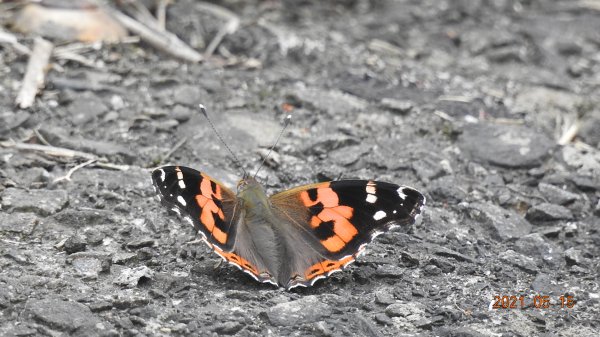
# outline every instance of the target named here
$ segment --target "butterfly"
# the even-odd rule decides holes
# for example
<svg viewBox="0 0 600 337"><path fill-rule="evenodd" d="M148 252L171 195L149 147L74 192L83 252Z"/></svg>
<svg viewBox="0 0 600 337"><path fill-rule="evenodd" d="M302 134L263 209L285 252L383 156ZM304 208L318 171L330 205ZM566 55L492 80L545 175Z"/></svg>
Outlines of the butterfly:
<svg viewBox="0 0 600 337"><path fill-rule="evenodd" d="M411 226L421 213L426 200L423 194L410 187L370 180L342 180L317 183L296 187L267 197L265 189L254 177L246 175L238 182L236 193L204 173L191 168L180 166L162 166L152 172L153 184L164 204L180 215L196 229L204 241L214 252L258 281L272 284L289 290L293 288L311 286L318 280L326 277L352 263L364 250L365 246L377 236L396 226Z"/></svg>

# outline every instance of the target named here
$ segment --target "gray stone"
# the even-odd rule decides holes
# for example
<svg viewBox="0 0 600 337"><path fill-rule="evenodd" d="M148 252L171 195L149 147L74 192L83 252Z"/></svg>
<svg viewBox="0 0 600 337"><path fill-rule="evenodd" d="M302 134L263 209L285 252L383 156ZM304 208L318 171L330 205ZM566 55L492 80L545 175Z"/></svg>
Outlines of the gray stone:
<svg viewBox="0 0 600 337"><path fill-rule="evenodd" d="M384 278L400 279L403 277L404 273L404 268L399 267L394 265L386 264L385 265L381 265L377 267L377 268L373 274L375 277Z"/></svg>
<svg viewBox="0 0 600 337"><path fill-rule="evenodd" d="M588 176L595 177L595 181L597 182L600 175L600 151L592 151L568 144L562 147L562 157L566 164L567 164L574 169L570 172L573 174L577 174L580 176Z"/></svg>
<svg viewBox="0 0 600 337"><path fill-rule="evenodd" d="M368 102L355 96L336 90L330 90L313 87L310 88L299 88L290 95L295 98L295 99L309 107L313 107L317 109L333 115L339 114L343 115L352 112L362 111L366 110L368 106Z"/></svg>
<svg viewBox="0 0 600 337"><path fill-rule="evenodd" d="M582 53L583 49L580 42L578 41L569 40L565 39L566 40L562 40L555 42L555 47L557 51L561 54L566 56L579 55Z"/></svg>
<svg viewBox="0 0 600 337"><path fill-rule="evenodd" d="M396 112L403 114L405 114L409 112L413 109L413 103L409 101L393 99L394 98L383 98L380 103L381 107Z"/></svg>
<svg viewBox="0 0 600 337"><path fill-rule="evenodd" d="M207 93L199 86L195 85L181 85L173 90L173 102L176 104L180 104L186 106L196 106L200 103L199 99Z"/></svg>
<svg viewBox="0 0 600 337"><path fill-rule="evenodd" d="M19 171L19 174L16 174L14 179L17 181L18 186L22 186L32 188L44 186L49 182L50 178L48 171L41 167L33 167L28 169Z"/></svg>
<svg viewBox="0 0 600 337"><path fill-rule="evenodd" d="M106 210L92 209L74 209L70 207L52 216L52 219L57 222L66 227L76 228L80 228L89 226L114 224L116 220L114 213Z"/></svg>
<svg viewBox="0 0 600 337"><path fill-rule="evenodd" d="M523 126L492 125L486 124L477 124L467 126L460 138L459 145L462 151L476 161L484 162L503 167L512 168L527 168L540 166L548 155L550 151L554 146L554 142L544 134Z"/></svg>
<svg viewBox="0 0 600 337"><path fill-rule="evenodd" d="M111 254L102 252L79 252L73 253L67 256L66 262L72 265L80 277L87 279L96 279L99 273L108 271L110 269L111 261Z"/></svg>
<svg viewBox="0 0 600 337"><path fill-rule="evenodd" d="M532 226L528 221L512 210L507 210L490 203L472 203L468 210L470 217L484 224L493 231L492 235L498 240L503 241L519 238L530 233Z"/></svg>
<svg viewBox="0 0 600 337"><path fill-rule="evenodd" d="M444 247L436 247L434 251L435 255L447 257L455 259L455 260L463 262L476 263L474 259L470 257L460 253Z"/></svg>
<svg viewBox="0 0 600 337"><path fill-rule="evenodd" d="M245 326L241 323L236 321L230 321L226 322L220 323L214 326L212 330L220 335L231 335L235 334L243 328Z"/></svg>
<svg viewBox="0 0 600 337"><path fill-rule="evenodd" d="M531 285L531 289L536 292L542 294L553 295L557 295L564 291L562 289L557 283L556 278L551 277L550 275L541 273L536 276Z"/></svg>
<svg viewBox="0 0 600 337"><path fill-rule="evenodd" d="M271 323L276 326L293 326L306 323L312 323L323 319L331 315L332 311L331 307L321 302L318 296L313 295L309 295L296 300L284 303L280 303L270 308L267 312L267 317Z"/></svg>
<svg viewBox="0 0 600 337"><path fill-rule="evenodd" d="M457 183L457 177L452 175L447 175L431 181L428 185L428 190L430 195L438 200L442 201L446 203L457 203L462 201L466 199L467 194L461 186L463 185ZM418 173L421 178L424 175L421 171L417 171L417 175ZM427 170L432 170L432 167L426 168L426 166L422 166ZM418 164L417 167L413 166L417 170L419 169Z"/></svg>
<svg viewBox="0 0 600 337"><path fill-rule="evenodd" d="M597 179L591 176L585 176L578 175L574 176L570 176L570 180L582 191L595 191L600 189L600 181Z"/></svg>
<svg viewBox="0 0 600 337"><path fill-rule="evenodd" d="M307 154L321 155L322 154L328 154L338 149L351 146L360 144L360 140L354 137L344 136L336 136L332 137L327 135L326 136L318 138L313 142L306 147L303 151Z"/></svg>
<svg viewBox="0 0 600 337"><path fill-rule="evenodd" d="M375 302L379 304L389 305L396 302L396 301L388 289L388 290L376 291L375 294Z"/></svg>
<svg viewBox="0 0 600 337"><path fill-rule="evenodd" d="M530 208L526 214L526 218L531 221L541 221L564 220L568 220L574 218L570 210L562 206L549 203L541 203Z"/></svg>
<svg viewBox="0 0 600 337"><path fill-rule="evenodd" d="M75 100L71 103L67 109L71 117L69 119L76 125L82 125L87 123L102 115L108 111L108 108L98 96L87 92L83 93L83 94L76 96Z"/></svg>
<svg viewBox="0 0 600 337"><path fill-rule="evenodd" d="M385 313L388 317L395 318L393 322L398 323L406 327L413 327L415 323L422 320L426 318L425 315L425 311L421 304L417 302L407 302L405 303L395 303L390 305L385 309Z"/></svg>
<svg viewBox="0 0 600 337"><path fill-rule="evenodd" d="M600 112L586 120L582 124L581 129L578 135L582 138L584 142L593 146L597 146L600 145Z"/></svg>
<svg viewBox="0 0 600 337"><path fill-rule="evenodd" d="M523 237L515 242L515 250L527 256L534 257L539 256L542 260L551 265L557 267L561 262L561 256L562 252L561 248L546 240L544 238L541 233L533 233Z"/></svg>
<svg viewBox="0 0 600 337"><path fill-rule="evenodd" d="M141 266L134 268L126 268L122 270L120 274L113 282L115 284L127 287L132 288L136 287L140 281L146 279L146 280L154 278L154 271L146 266Z"/></svg>
<svg viewBox="0 0 600 337"><path fill-rule="evenodd" d="M78 257L73 259L71 263L77 272L82 278L90 280L97 279L99 274L103 269L101 260L95 257Z"/></svg>
<svg viewBox="0 0 600 337"><path fill-rule="evenodd" d="M581 251L575 248L570 248L564 252L565 259L568 265L581 265L585 263L585 260L583 256Z"/></svg>
<svg viewBox="0 0 600 337"><path fill-rule="evenodd" d="M393 325L393 322L391 318L385 314L376 314L374 318L377 323L387 326L389 326Z"/></svg>
<svg viewBox="0 0 600 337"><path fill-rule="evenodd" d="M440 177L446 173L442 166L438 161L434 160L430 157L421 157L411 162L411 167L416 173L420 179L426 182Z"/></svg>
<svg viewBox="0 0 600 337"><path fill-rule="evenodd" d="M67 254L70 254L83 251L86 249L87 245L86 238L81 235L76 234L71 236L64 242L63 248L64 250Z"/></svg>
<svg viewBox="0 0 600 337"><path fill-rule="evenodd" d="M14 188L7 188L2 194L2 209L23 212L33 212L45 216L53 214L61 210L67 205L69 200L67 192L64 190L25 190Z"/></svg>
<svg viewBox="0 0 600 337"><path fill-rule="evenodd" d="M4 134L10 130L18 127L28 121L32 114L23 110L19 110L14 112L12 111L5 111L3 110L0 114L0 134Z"/></svg>
<svg viewBox="0 0 600 337"><path fill-rule="evenodd" d="M137 258L137 254L135 253L120 252L113 255L112 262L114 264L118 264L122 265L135 260Z"/></svg>
<svg viewBox="0 0 600 337"><path fill-rule="evenodd" d="M138 249L144 247L150 247L154 246L156 242L154 239L150 238L141 238L128 242L126 245L126 247L134 249Z"/></svg>
<svg viewBox="0 0 600 337"><path fill-rule="evenodd" d="M512 250L509 250L499 253L499 259L511 265L518 267L524 271L528 273L533 275L537 274L540 270L536 262L533 258L520 254Z"/></svg>
<svg viewBox="0 0 600 337"><path fill-rule="evenodd" d="M7 232L18 233L28 235L32 233L32 232L39 222L38 216L32 213L21 213L21 212L10 214L4 212L0 212L0 233Z"/></svg>
<svg viewBox="0 0 600 337"><path fill-rule="evenodd" d="M192 110L184 106L180 105L176 105L171 113L171 117L181 123L188 121L194 113Z"/></svg>
<svg viewBox="0 0 600 337"><path fill-rule="evenodd" d="M65 301L58 299L43 299L41 300L29 300L25 307L29 309L34 319L43 324L51 328L69 332L87 326L94 326L101 321L95 316L87 306L80 303L69 301Z"/></svg>
<svg viewBox="0 0 600 337"><path fill-rule="evenodd" d="M545 183L541 183L537 186L540 192L550 203L564 205L579 199L579 195L562 189L553 185Z"/></svg>
<svg viewBox="0 0 600 337"><path fill-rule="evenodd" d="M112 303L113 307L120 309L129 309L147 305L150 302L150 298L144 295L140 295L131 293L120 293L117 298L112 299Z"/></svg>
<svg viewBox="0 0 600 337"><path fill-rule="evenodd" d="M112 308L112 303L107 301L100 300L100 301L91 303L90 302L89 307L92 312L97 312L109 310Z"/></svg>

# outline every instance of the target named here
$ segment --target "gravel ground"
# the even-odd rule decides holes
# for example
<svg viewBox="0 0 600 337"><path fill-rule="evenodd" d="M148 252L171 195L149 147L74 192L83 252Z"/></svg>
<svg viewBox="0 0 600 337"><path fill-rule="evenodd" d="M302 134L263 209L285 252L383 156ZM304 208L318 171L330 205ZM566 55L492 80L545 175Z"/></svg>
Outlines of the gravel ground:
<svg viewBox="0 0 600 337"><path fill-rule="evenodd" d="M220 3L240 16L241 28L225 38L213 57L200 64L180 63L142 43L106 46L85 55L101 66L94 69L68 62L50 71L47 86L30 110L16 110L13 102L28 61L6 45L0 46L0 139L48 144L102 157L113 166L91 164L74 171L70 180L55 181L86 160L0 146L0 336L180 336L199 335L270 336L599 336L600 326L599 256L600 252L600 8L595 1L436 1L229 1ZM408 231L395 231L379 237L355 264L310 288L287 291L256 282L231 266L217 264L219 259L200 243L191 227L166 211L155 199L149 171L160 163L174 163L197 168L233 187L241 174L202 116L190 106L203 102L226 141L248 169L253 171L281 128L283 118L291 109L294 118L262 175L270 192L316 181L341 178L375 179L414 186L426 194L428 202L421 222ZM179 0L169 7L167 28L201 51L225 22L199 9L193 0ZM516 308L494 308L495 296L517 296ZM578 127L575 138L558 143L570 127Z"/></svg>

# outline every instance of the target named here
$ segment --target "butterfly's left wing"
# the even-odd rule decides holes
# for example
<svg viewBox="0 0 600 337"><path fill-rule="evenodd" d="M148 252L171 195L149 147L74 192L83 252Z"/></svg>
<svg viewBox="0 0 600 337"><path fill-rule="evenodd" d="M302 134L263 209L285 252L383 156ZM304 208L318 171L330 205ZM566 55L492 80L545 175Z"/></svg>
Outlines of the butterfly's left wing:
<svg viewBox="0 0 600 337"><path fill-rule="evenodd" d="M356 257L373 238L395 226L411 226L420 214L426 198L418 191L410 187L375 181L359 180L342 180L302 186L273 195L270 199L276 214L284 222L285 230L289 235L301 239L304 244L298 243L301 248L296 253L294 266L305 270L291 270L289 282L287 288L312 284L318 279L325 277L354 261Z"/></svg>

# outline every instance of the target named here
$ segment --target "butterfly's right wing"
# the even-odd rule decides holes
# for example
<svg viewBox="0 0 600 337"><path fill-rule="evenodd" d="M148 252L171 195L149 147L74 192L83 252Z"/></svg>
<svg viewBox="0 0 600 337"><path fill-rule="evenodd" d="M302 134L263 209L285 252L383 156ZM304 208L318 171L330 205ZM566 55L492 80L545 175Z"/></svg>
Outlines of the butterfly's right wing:
<svg viewBox="0 0 600 337"><path fill-rule="evenodd" d="M152 171L152 177L153 183L162 202L194 226L210 246L214 246L223 251L230 251L233 245L240 213L235 194L229 189L205 174L190 168L179 166L164 166Z"/></svg>

